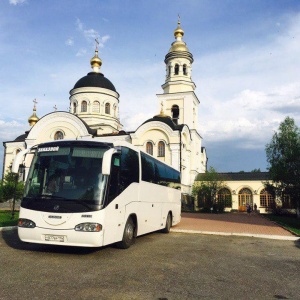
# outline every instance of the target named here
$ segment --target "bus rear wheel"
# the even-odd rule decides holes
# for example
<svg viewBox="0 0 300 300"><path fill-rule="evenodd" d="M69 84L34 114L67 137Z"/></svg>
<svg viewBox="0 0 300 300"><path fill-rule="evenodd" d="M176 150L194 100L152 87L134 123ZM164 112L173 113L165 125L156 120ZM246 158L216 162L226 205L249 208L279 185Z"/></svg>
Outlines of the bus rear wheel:
<svg viewBox="0 0 300 300"><path fill-rule="evenodd" d="M133 243L134 244L136 236L135 235L135 226L133 221L132 218L129 218L126 223L124 230L122 241L121 241L118 243L117 244L118 247L122 249L126 249L130 247Z"/></svg>
<svg viewBox="0 0 300 300"><path fill-rule="evenodd" d="M169 233L171 228L172 222L172 217L170 212L169 212L166 220L166 224L164 229L162 229L162 232L165 233Z"/></svg>

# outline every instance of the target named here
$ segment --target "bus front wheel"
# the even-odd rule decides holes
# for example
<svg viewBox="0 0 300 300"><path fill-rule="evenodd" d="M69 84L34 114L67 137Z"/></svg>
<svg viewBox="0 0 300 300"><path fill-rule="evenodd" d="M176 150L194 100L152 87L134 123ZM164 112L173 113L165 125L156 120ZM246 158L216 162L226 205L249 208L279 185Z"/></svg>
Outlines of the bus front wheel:
<svg viewBox="0 0 300 300"><path fill-rule="evenodd" d="M132 218L129 218L126 223L124 230L122 241L117 244L118 247L122 249L126 249L130 247L135 241L135 226L133 222Z"/></svg>
<svg viewBox="0 0 300 300"><path fill-rule="evenodd" d="M171 228L172 222L172 217L170 212L169 212L166 220L166 224L164 228L163 230L162 228L162 232L165 233L169 233Z"/></svg>

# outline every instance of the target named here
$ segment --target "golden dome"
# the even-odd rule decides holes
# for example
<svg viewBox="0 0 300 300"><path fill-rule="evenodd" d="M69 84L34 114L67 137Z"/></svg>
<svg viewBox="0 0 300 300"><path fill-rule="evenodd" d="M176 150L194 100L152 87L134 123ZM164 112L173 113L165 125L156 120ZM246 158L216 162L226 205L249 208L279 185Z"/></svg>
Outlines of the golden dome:
<svg viewBox="0 0 300 300"><path fill-rule="evenodd" d="M184 32L180 26L180 21L178 21L178 25L176 29L174 30L174 34L175 38L180 37L180 38L183 37L184 33Z"/></svg>
<svg viewBox="0 0 300 300"><path fill-rule="evenodd" d="M38 121L39 119L36 114L36 110L34 107L33 114L29 117L28 122L30 126L34 126Z"/></svg>
<svg viewBox="0 0 300 300"><path fill-rule="evenodd" d="M102 64L102 60L98 57L98 51L96 48L95 53L94 57L90 60L90 62L92 69L94 69L95 72L95 69L99 70Z"/></svg>
<svg viewBox="0 0 300 300"><path fill-rule="evenodd" d="M186 43L182 41L182 38L184 34L184 32L180 25L180 21L178 21L178 25L177 27L174 31L174 36L176 40L177 41L173 42L171 48L169 49L169 53L172 52L185 52L185 51L189 52L188 47L187 49Z"/></svg>

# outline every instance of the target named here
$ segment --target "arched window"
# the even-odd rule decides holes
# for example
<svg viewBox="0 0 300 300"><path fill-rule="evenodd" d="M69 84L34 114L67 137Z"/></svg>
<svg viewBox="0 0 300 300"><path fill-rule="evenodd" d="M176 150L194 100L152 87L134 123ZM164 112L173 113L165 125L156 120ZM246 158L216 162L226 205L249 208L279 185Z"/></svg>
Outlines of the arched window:
<svg viewBox="0 0 300 300"><path fill-rule="evenodd" d="M171 75L171 66L168 66L168 77L172 76Z"/></svg>
<svg viewBox="0 0 300 300"><path fill-rule="evenodd" d="M219 190L217 194L218 203L222 203L224 206L225 207L232 207L232 199L230 190L226 188L223 188Z"/></svg>
<svg viewBox="0 0 300 300"><path fill-rule="evenodd" d="M178 75L179 73L179 66L177 63L175 66L175 75Z"/></svg>
<svg viewBox="0 0 300 300"><path fill-rule="evenodd" d="M263 207L272 207L274 203L274 199L272 194L270 193L265 189L263 189L260 193L260 206Z"/></svg>
<svg viewBox="0 0 300 300"><path fill-rule="evenodd" d="M105 106L105 114L110 114L110 103L106 103Z"/></svg>
<svg viewBox="0 0 300 300"><path fill-rule="evenodd" d="M77 105L74 101L73 106L73 112L74 114L77 113Z"/></svg>
<svg viewBox="0 0 300 300"><path fill-rule="evenodd" d="M183 66L183 75L187 75L187 66L185 63Z"/></svg>
<svg viewBox="0 0 300 300"><path fill-rule="evenodd" d="M179 114L179 109L178 105L173 105L171 110L172 114L172 119L175 124L178 124Z"/></svg>
<svg viewBox="0 0 300 300"><path fill-rule="evenodd" d="M95 112L99 113L100 111L100 103L97 101L95 101L93 102L92 111Z"/></svg>
<svg viewBox="0 0 300 300"><path fill-rule="evenodd" d="M239 210L242 211L246 211L246 205L249 204L252 208L253 204L253 198L251 190L247 188L242 188L244 189L241 189L238 196L239 198Z"/></svg>
<svg viewBox="0 0 300 300"><path fill-rule="evenodd" d="M158 157L165 157L165 143L162 141L161 140L158 144Z"/></svg>
<svg viewBox="0 0 300 300"><path fill-rule="evenodd" d="M151 142L147 142L146 145L146 152L149 154L153 155L153 144Z"/></svg>
<svg viewBox="0 0 300 300"><path fill-rule="evenodd" d="M60 140L64 138L64 136L63 132L59 131L57 131L54 135L54 140Z"/></svg>
<svg viewBox="0 0 300 300"><path fill-rule="evenodd" d="M82 101L81 106L81 112L87 112L87 102L86 101Z"/></svg>

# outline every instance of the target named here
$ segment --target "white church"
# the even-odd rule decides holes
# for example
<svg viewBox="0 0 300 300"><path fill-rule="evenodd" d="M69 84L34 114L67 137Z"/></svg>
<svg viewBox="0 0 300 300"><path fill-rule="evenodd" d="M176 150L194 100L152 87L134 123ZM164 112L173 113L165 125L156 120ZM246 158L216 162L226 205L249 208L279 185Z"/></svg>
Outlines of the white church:
<svg viewBox="0 0 300 300"><path fill-rule="evenodd" d="M182 183L182 192L190 194L196 175L205 172L207 167L207 158L206 151L202 144L202 138L198 131L198 111L200 102L195 93L196 86L192 79L192 69L193 57L183 39L184 32L179 23L174 32L175 39L165 57L166 73L165 81L162 85L162 93L157 95L157 100L161 110L150 119L146 120L133 132L126 132L120 122L119 101L120 96L114 84L100 72L102 62L98 55L97 47L94 56L90 61L92 71L77 81L70 91L70 112L56 111L39 118L36 114L36 106L34 104L33 115L27 120L32 128L12 141L4 142L4 157L3 174L7 171L18 152L43 142L61 139L93 139L101 141L124 140L181 171ZM30 162L25 162L27 173Z"/></svg>

